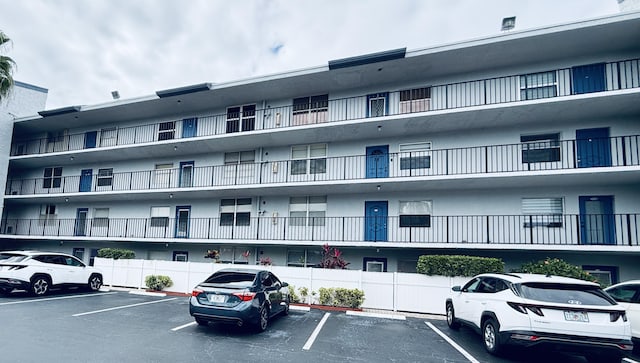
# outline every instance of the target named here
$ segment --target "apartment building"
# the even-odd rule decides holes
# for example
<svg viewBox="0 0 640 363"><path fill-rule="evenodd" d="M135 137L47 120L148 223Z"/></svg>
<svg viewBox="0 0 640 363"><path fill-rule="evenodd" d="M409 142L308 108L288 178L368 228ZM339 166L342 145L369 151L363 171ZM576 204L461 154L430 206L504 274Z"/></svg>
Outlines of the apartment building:
<svg viewBox="0 0 640 363"><path fill-rule="evenodd" d="M612 282L640 277L637 261L640 254L640 12L629 12L590 20L539 29L505 32L492 37L410 51L403 48L331 61L320 67L220 84L206 83L158 91L155 95L88 106L73 106L44 111L15 120L0 232L2 248L29 248L66 251L88 261L103 247L134 249L138 258L202 262L209 251L217 250L220 261L238 264L317 265L324 244L339 248L350 269L414 273L418 256L425 254L458 254L501 257L509 269L547 257L560 257Z"/></svg>

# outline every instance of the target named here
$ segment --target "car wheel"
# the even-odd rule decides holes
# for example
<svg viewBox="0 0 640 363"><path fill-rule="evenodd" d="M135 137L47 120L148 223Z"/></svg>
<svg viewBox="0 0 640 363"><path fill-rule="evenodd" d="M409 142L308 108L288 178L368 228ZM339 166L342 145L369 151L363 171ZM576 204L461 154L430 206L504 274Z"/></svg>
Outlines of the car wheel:
<svg viewBox="0 0 640 363"><path fill-rule="evenodd" d="M289 315L290 307L290 302L291 301L287 300L285 302L286 306L285 304L282 314L282 315L286 316Z"/></svg>
<svg viewBox="0 0 640 363"><path fill-rule="evenodd" d="M500 352L501 348L501 344L499 338L498 332L499 330L499 326L494 319L490 318L484 321L482 325L482 335L484 344L486 351L491 354L496 355Z"/></svg>
<svg viewBox="0 0 640 363"><path fill-rule="evenodd" d="M208 321L197 317L196 316L195 320L198 325L203 326L208 326Z"/></svg>
<svg viewBox="0 0 640 363"><path fill-rule="evenodd" d="M259 320L257 326L257 328L259 332L263 332L267 329L269 317L269 313L268 309L264 304L260 309L259 316Z"/></svg>
<svg viewBox="0 0 640 363"><path fill-rule="evenodd" d="M100 275L94 274L89 279L88 286L89 290L94 291L99 291L102 286L102 278Z"/></svg>
<svg viewBox="0 0 640 363"><path fill-rule="evenodd" d="M459 329L460 325L460 324L457 320L456 321L454 308L452 303L447 303L446 306L446 313L447 323L448 327L455 330Z"/></svg>
<svg viewBox="0 0 640 363"><path fill-rule="evenodd" d="M46 295L49 291L51 282L49 278L45 276L37 276L31 279L30 292L37 296L41 296Z"/></svg>

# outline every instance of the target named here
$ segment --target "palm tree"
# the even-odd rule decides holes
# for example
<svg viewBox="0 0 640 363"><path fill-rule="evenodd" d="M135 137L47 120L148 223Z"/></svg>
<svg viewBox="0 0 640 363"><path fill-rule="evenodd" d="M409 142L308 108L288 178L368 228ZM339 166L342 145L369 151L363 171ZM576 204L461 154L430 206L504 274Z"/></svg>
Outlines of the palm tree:
<svg viewBox="0 0 640 363"><path fill-rule="evenodd" d="M15 63L9 56L0 55L0 101L8 95L12 88L14 83L12 75L15 67ZM10 43L10 39L0 30L0 50Z"/></svg>

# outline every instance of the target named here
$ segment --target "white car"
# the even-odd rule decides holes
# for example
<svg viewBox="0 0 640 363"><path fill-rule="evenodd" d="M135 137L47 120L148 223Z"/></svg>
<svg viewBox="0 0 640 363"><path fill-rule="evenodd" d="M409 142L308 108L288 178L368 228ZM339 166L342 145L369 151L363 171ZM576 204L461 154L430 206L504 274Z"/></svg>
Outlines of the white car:
<svg viewBox="0 0 640 363"><path fill-rule="evenodd" d="M637 349L640 344L640 280L634 280L612 285L604 290L622 306L626 308L628 319L630 320L631 324L632 339Z"/></svg>
<svg viewBox="0 0 640 363"><path fill-rule="evenodd" d="M508 273L510 274L482 274L473 278L463 286L454 286L452 296L446 300L446 311L448 327L456 330L463 323L481 333L485 348L489 353L498 354L506 344L528 347L540 346L574 352L585 356L589 362L619 362L634 349L631 337L631 327L624 308L618 304L595 283L570 278L532 274Z"/></svg>
<svg viewBox="0 0 640 363"><path fill-rule="evenodd" d="M99 270L86 265L76 257L62 253L29 251L2 251L0 255L0 295L6 295L15 290L26 290L38 296L47 294L52 287L65 287L74 286L85 287L93 291L99 290L102 285L103 277Z"/></svg>

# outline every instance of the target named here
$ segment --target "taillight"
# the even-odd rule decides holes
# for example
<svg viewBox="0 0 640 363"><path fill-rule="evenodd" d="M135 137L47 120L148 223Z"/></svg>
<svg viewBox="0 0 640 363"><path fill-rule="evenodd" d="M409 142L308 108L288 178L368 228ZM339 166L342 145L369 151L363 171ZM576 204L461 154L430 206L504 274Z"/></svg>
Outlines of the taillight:
<svg viewBox="0 0 640 363"><path fill-rule="evenodd" d="M191 294L191 296L196 297L200 295L200 294L204 292L203 290L199 289L194 289Z"/></svg>
<svg viewBox="0 0 640 363"><path fill-rule="evenodd" d="M527 310L528 310L539 316L544 316L543 312L542 311L539 307L531 305L515 303L513 302L507 302L508 305L515 310L519 312L524 314L528 314Z"/></svg>
<svg viewBox="0 0 640 363"><path fill-rule="evenodd" d="M250 301L255 297L256 293L252 292L237 292L232 295L237 297L242 301Z"/></svg>
<svg viewBox="0 0 640 363"><path fill-rule="evenodd" d="M627 322L626 312L622 311L624 312L611 312L610 315L610 321L613 322L617 321L620 317L622 317L622 321L625 322Z"/></svg>

